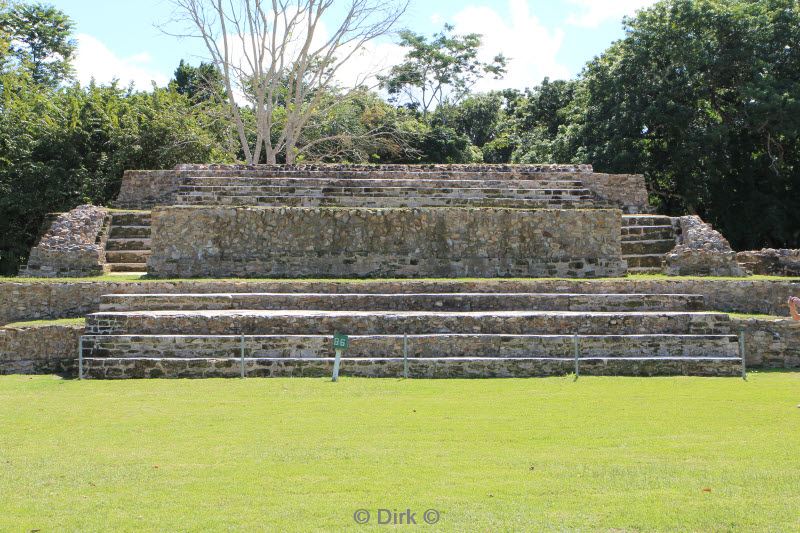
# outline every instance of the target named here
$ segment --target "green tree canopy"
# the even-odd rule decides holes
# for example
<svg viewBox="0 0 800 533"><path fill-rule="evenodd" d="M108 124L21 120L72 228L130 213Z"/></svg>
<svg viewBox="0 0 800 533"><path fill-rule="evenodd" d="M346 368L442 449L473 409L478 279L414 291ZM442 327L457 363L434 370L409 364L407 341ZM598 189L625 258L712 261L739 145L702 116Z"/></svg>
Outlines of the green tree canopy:
<svg viewBox="0 0 800 533"><path fill-rule="evenodd" d="M800 89L800 3L794 0L664 0L626 21L626 37L588 65L584 73L585 117L581 120L587 157L598 169L619 172L646 171L650 187L656 193L663 210L674 213L696 212L720 228L740 248L800 245Z"/></svg>
<svg viewBox="0 0 800 533"><path fill-rule="evenodd" d="M395 103L404 99L409 106L419 110L426 116L433 107L447 103L455 104L463 100L478 80L488 75L500 80L505 73L507 60L501 53L495 56L492 61L483 62L477 57L483 40L480 35L475 33L464 35L456 35L452 34L453 26L445 25L444 29L430 40L425 36L407 30L400 33L400 45L408 50L403 63L393 66L387 76L380 78L381 83Z"/></svg>
<svg viewBox="0 0 800 533"><path fill-rule="evenodd" d="M177 93L188 96L192 101L203 101L212 100L223 101L226 97L222 76L219 71L213 64L201 62L199 66L195 67L181 59L178 67L175 71L172 86Z"/></svg>
<svg viewBox="0 0 800 533"><path fill-rule="evenodd" d="M0 4L0 34L6 35L6 58L14 60L18 68L29 71L33 81L41 85L56 86L62 82L71 79L72 73L71 61L76 51L76 41L70 37L74 26L71 19L61 11L51 6L40 4L13 3L9 6Z"/></svg>

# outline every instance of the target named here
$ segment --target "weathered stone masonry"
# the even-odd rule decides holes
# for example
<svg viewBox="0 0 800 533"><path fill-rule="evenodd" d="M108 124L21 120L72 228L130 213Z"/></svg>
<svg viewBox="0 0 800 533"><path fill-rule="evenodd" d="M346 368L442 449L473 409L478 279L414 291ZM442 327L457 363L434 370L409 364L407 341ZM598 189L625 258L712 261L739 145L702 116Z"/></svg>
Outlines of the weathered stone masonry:
<svg viewBox="0 0 800 533"><path fill-rule="evenodd" d="M786 300L790 296L800 293L800 281L785 280L768 280L636 279L604 280L553 280L413 281L372 280L356 283L345 283L334 281L246 281L227 280L207 281L190 280L174 281L113 282L108 281L44 282L0 282L0 325L20 321L79 317L100 310L101 295L114 294L286 292L323 293L417 293L484 292L591 293L698 294L704 296L706 309L727 312L787 316Z"/></svg>
<svg viewBox="0 0 800 533"><path fill-rule="evenodd" d="M0 328L0 374L13 373L60 373L75 374L78 338L83 332L83 326L29 326L17 328ZM755 368L775 368L800 369L800 325L789 320L746 319L733 321L733 327L736 331L744 329L748 366ZM247 350L266 350L268 345L274 351L314 358L328 356L330 337L309 338L307 347L303 348L302 354L294 353L298 349L298 341L285 337L247 339ZM234 357L238 354L239 340L233 338L227 347L221 347L218 341L210 341L199 338L186 338L178 341L171 349L182 347L200 356L214 356ZM356 349L364 348L365 355L388 357L397 356L402 350L400 340L370 340L363 346L361 341L354 339ZM410 356L415 358L437 355L425 339L412 338ZM516 345L513 339L502 337L492 342L504 341L497 351L503 357L514 357L519 355L515 350ZM148 343L155 339L133 335L130 341L132 348L152 357ZM465 336L459 349L466 355L475 348L475 340ZM102 349L102 337L87 341L87 350L93 346ZM567 339L552 341L564 344L560 349L567 355L572 343ZM586 355L592 355L592 341L583 340ZM231 366L231 376L238 370L231 361L224 361L225 366ZM637 346L626 343L622 346L633 352ZM607 348L605 344L598 346L598 354ZM687 349L676 344L675 349L679 351ZM608 370L612 372L620 370L612 367ZM320 370L321 376L329 370ZM282 365L281 361L275 361L275 365Z"/></svg>
<svg viewBox="0 0 800 533"><path fill-rule="evenodd" d="M621 258L620 230L621 214L619 210L580 210L440 209L284 208L166 207L154 209L152 216L152 254L148 262L148 273L157 277L565 277L600 277L625 275L625 265Z"/></svg>
<svg viewBox="0 0 800 533"><path fill-rule="evenodd" d="M649 212L647 192L643 175L634 174L615 175L593 172L591 165L257 165L253 166L237 165L177 165L174 170L126 171L122 181L122 186L115 205L123 208L146 209L159 205L174 205L181 185L188 177L205 175L211 173L215 176L233 176L246 172L277 177L283 176L304 177L368 177L376 179L389 179L407 176L417 179L426 177L441 179L470 177L474 179L531 179L536 176L552 175L562 179L577 179L601 201L610 206L618 207L628 214Z"/></svg>
<svg viewBox="0 0 800 533"><path fill-rule="evenodd" d="M49 325L47 326L29 326L10 328L0 328L0 374L14 374L75 373L79 337L84 333L84 327L76 325Z"/></svg>
<svg viewBox="0 0 800 533"><path fill-rule="evenodd" d="M109 218L107 209L89 205L82 205L68 212L58 215L46 232L31 251L27 266L22 274L34 277L76 277L100 275L107 272L105 252L105 243L108 233Z"/></svg>

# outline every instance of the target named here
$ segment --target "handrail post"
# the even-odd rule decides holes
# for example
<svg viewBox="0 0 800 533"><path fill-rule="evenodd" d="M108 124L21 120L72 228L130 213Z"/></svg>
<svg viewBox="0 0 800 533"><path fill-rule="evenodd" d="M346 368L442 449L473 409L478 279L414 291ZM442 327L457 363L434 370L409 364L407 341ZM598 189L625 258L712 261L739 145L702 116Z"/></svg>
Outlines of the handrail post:
<svg viewBox="0 0 800 533"><path fill-rule="evenodd" d="M332 382L337 382L338 380L340 368L340 362L342 351L341 349L335 349L335 357L333 370L332 377Z"/></svg>
<svg viewBox="0 0 800 533"><path fill-rule="evenodd" d="M403 377L408 380L409 374L408 350L408 341L407 334L404 334L403 339Z"/></svg>
<svg viewBox="0 0 800 533"><path fill-rule="evenodd" d="M79 367L79 380L83 380L83 368L84 364L83 359L83 334L79 338L79 345L78 349L79 355L78 359Z"/></svg>
<svg viewBox="0 0 800 533"><path fill-rule="evenodd" d="M245 377L245 338L244 334L241 334L240 341L240 368L241 378L244 379Z"/></svg>
<svg viewBox="0 0 800 533"><path fill-rule="evenodd" d="M743 328L739 333L739 355L741 360L742 370L742 379L746 381L747 380L746 369L746 363L745 340L745 333Z"/></svg>
<svg viewBox="0 0 800 533"><path fill-rule="evenodd" d="M574 334L573 337L574 363L575 361L575 381L577 381L579 374L579 355L580 351L579 346L579 338L577 334Z"/></svg>

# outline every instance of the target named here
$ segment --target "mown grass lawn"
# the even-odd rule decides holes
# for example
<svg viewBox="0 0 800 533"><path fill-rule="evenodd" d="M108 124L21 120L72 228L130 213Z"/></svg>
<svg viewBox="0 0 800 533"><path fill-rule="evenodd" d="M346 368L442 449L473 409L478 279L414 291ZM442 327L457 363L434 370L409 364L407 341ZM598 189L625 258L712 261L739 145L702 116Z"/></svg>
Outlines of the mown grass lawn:
<svg viewBox="0 0 800 533"><path fill-rule="evenodd" d="M0 378L0 530L21 531L176 531L243 530L310 531L369 530L353 521L356 509L371 510L374 528L378 508L415 511L419 527L444 531L537 531L541 530L626 531L787 531L800 528L800 373L759 373L748 379L660 378L608 378L447 381L342 379L337 385L321 379L150 381L69 381L47 376ZM425 526L422 513L430 507L441 512L438 525Z"/></svg>

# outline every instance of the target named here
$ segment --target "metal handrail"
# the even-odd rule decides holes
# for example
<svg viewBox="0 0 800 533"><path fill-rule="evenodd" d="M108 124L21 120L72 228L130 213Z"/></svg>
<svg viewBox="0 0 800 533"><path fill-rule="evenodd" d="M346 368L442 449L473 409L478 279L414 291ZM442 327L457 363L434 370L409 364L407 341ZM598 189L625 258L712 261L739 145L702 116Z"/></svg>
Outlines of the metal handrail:
<svg viewBox="0 0 800 533"><path fill-rule="evenodd" d="M575 367L575 382L580 377L580 361L585 361L603 359L625 360L634 358L627 357L613 358L607 358L595 356L585 357L580 357L580 338L588 338L605 337L601 335L587 335L573 334L573 355ZM197 335L197 337L210 338L240 339L240 353L238 358L240 362L240 375L243 380L246 376L245 354L246 352L245 337L259 337L264 335L241 335ZM742 379L746 381L747 377L745 343L745 333L743 329L738 334L738 350L742 368ZM79 369L78 376L79 380L84 380L84 337L106 337L102 335L80 335L78 346L78 365ZM409 334L403 334L403 377L407 379L409 375ZM684 357L685 360L698 360L709 359L703 357ZM323 337L333 337L329 335L319 335ZM568 337L565 335L554 335L560 337Z"/></svg>

